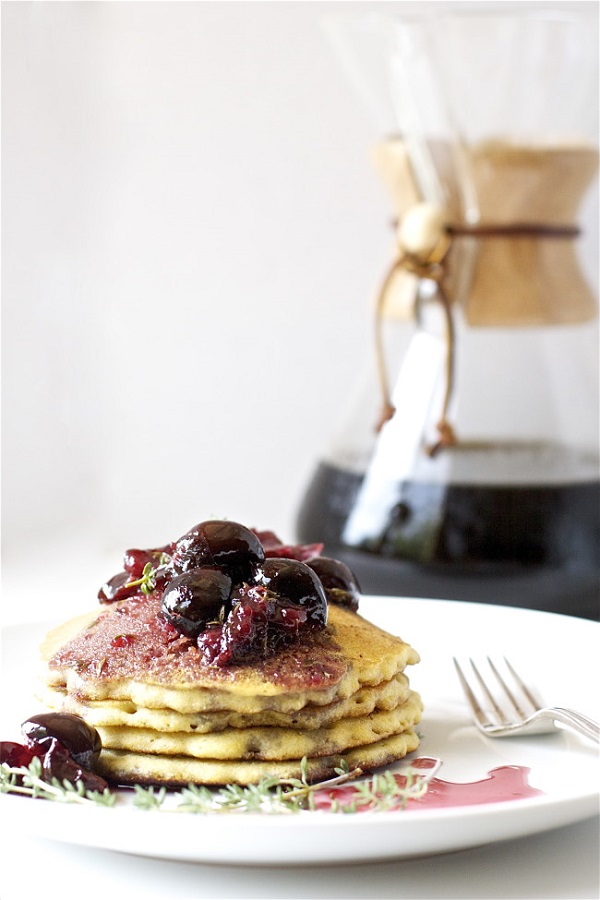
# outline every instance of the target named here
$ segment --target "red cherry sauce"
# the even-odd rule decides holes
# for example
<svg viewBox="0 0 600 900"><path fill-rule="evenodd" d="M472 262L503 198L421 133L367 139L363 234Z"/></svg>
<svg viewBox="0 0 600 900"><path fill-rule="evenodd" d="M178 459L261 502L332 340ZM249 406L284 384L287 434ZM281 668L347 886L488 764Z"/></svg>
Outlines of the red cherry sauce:
<svg viewBox="0 0 600 900"><path fill-rule="evenodd" d="M415 810L478 805L528 798L543 795L542 791L531 787L528 782L529 768L511 765L496 767L487 773L487 777L476 781L463 783L446 781L437 777L432 778L425 793L419 799L409 799L406 803L398 804L397 809ZM352 785L343 787L315 792L315 808L325 810L335 804L342 806L351 804L357 795ZM410 761L410 769L432 769L438 761L427 756ZM406 785L407 778L403 775L396 775L395 780L401 786ZM367 806L358 808L364 811L368 810Z"/></svg>

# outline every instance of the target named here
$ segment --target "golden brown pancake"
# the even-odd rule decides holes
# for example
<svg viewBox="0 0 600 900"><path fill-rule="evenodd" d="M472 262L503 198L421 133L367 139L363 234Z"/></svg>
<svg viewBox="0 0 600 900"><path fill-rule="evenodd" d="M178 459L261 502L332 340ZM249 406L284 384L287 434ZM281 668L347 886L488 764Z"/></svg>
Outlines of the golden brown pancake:
<svg viewBox="0 0 600 900"><path fill-rule="evenodd" d="M400 673L389 681L378 685L361 687L350 697L324 706L308 705L295 712L289 713L268 709L249 715L229 710L219 710L211 712L181 713L174 710L138 707L130 700L120 700L82 701L68 694L65 689L40 688L39 697L49 708L78 715L94 726L141 728L148 728L165 733L174 732L210 733L222 731L227 728L244 728L256 726L273 726L311 729L324 727L340 720L365 716L376 710L391 710L407 700L410 692L408 679L404 673Z"/></svg>
<svg viewBox="0 0 600 900"><path fill-rule="evenodd" d="M111 699L132 701L136 706L160 709L168 708L184 713L230 710L251 714L267 708L290 713L310 704L323 705L351 697L360 687L385 683L420 658L410 645L380 629L342 606L331 605L326 630L308 634L272 656L251 665L208 666L193 641L181 635L175 636L159 615L160 600L152 596L142 601L121 601L87 621L79 619L54 631L41 648L46 665L43 679L49 687L66 688L68 694L82 701Z"/></svg>
<svg viewBox="0 0 600 900"><path fill-rule="evenodd" d="M302 773L302 760L270 761L236 761L200 760L183 756L165 756L124 751L106 750L101 755L99 771L108 781L120 784L162 784L175 787L193 783L217 786L227 784L255 784L265 777L273 776L279 779L300 778ZM351 769L359 767L366 773L402 758L417 749L420 740L411 728L404 732L362 747L356 747L339 755L308 758L306 766L307 780L313 783L334 775L337 769L345 762Z"/></svg>

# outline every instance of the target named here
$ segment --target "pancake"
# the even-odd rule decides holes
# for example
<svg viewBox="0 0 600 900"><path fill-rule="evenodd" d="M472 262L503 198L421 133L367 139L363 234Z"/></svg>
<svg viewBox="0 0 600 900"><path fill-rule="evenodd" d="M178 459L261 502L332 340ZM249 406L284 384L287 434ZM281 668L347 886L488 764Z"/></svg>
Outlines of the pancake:
<svg viewBox="0 0 600 900"><path fill-rule="evenodd" d="M327 727L314 729L270 727L229 728L215 733L193 734L186 732L163 733L149 729L121 727L107 728L98 727L103 746L110 749L129 750L171 756L185 756L203 759L226 760L284 760L338 754L356 746L370 744L393 734L397 734L418 723L423 707L418 694L412 691L407 701L393 710L374 712L368 716L345 719Z"/></svg>
<svg viewBox="0 0 600 900"><path fill-rule="evenodd" d="M130 700L81 701L67 694L66 689L41 688L38 693L39 698L51 709L78 715L95 727L123 727L149 729L165 733L176 732L190 732L200 734L223 731L228 728L246 728L252 726L275 726L308 729L321 728L343 719L348 719L367 715L376 710L391 710L407 700L410 691L408 678L401 672L389 681L378 685L361 687L349 698L337 701L325 706L306 706L297 712L287 713L267 709L251 715L225 710L211 712L186 714L170 709L154 709L138 707Z"/></svg>
<svg viewBox="0 0 600 900"><path fill-rule="evenodd" d="M183 756L165 756L127 751L105 750L100 756L99 773L110 782L126 785L136 784L145 785L159 784L174 787L196 784L215 786L230 784L248 785L257 783L267 776L273 776L279 779L300 778L302 771L302 760L270 761L243 761L201 760ZM419 742L418 736L411 728L404 732L364 746L355 747L341 755L316 757L306 759L306 773L308 782L313 783L332 776L344 762L352 769L359 766L365 774L402 758L417 749Z"/></svg>
<svg viewBox="0 0 600 900"><path fill-rule="evenodd" d="M121 601L90 619L79 619L60 627L49 635L42 649L45 665L43 677L47 686L64 689L78 701L119 700L132 701L136 708L171 709L185 714L223 710L235 711L248 715L264 710L293 713L311 704L324 706L352 697L360 687L377 685L388 681L419 660L419 655L408 643L387 633L348 609L331 604L327 629L311 633L270 657L252 665L212 666L206 664L194 642L183 636L174 637L158 615L161 599L151 596L142 601Z"/></svg>

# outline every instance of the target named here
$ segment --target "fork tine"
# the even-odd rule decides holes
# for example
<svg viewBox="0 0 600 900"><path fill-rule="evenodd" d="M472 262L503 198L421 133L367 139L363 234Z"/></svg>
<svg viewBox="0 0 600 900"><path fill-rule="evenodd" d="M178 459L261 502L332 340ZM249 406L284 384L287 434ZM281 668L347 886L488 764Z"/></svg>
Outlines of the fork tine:
<svg viewBox="0 0 600 900"><path fill-rule="evenodd" d="M489 656L487 660L491 670L505 693L509 701L512 705L516 713L523 719L527 717L527 714L526 714L494 664Z"/></svg>
<svg viewBox="0 0 600 900"><path fill-rule="evenodd" d="M504 712L490 691L488 686L474 662L471 658L470 663L476 678L485 696L487 701L493 709L499 721L503 724L508 724L508 719ZM488 656L488 663L492 665L490 660ZM494 671L493 666L492 667L492 671Z"/></svg>
<svg viewBox="0 0 600 900"><path fill-rule="evenodd" d="M522 679L517 673L512 665L506 657L504 657L505 665L524 695L532 706L534 710L538 710L540 706L539 702L534 697Z"/></svg>
<svg viewBox="0 0 600 900"><path fill-rule="evenodd" d="M473 713L480 725L485 727L492 724L480 705L478 700L472 690L455 656L453 660L461 686Z"/></svg>

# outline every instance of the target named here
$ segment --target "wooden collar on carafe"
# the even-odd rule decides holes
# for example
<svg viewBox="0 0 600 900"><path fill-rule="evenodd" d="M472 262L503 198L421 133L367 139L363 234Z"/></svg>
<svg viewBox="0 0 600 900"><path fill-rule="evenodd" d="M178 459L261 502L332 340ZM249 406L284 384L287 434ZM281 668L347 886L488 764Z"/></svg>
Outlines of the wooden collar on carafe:
<svg viewBox="0 0 600 900"><path fill-rule="evenodd" d="M426 451L431 455L457 442L456 434L448 418L448 410L453 391L456 342L451 300L444 285L447 272L447 256L454 239L464 237L479 238L550 238L575 239L581 230L575 225L557 225L540 223L472 224L449 225L444 209L432 204L418 203L408 210L396 227L398 254L387 271L377 294L375 308L376 327L375 332L376 365L382 398L381 410L376 426L378 432L394 414L395 408L391 399L382 334L383 309L390 284L398 270L404 270L423 280L433 281L436 285L436 294L444 314L446 355L445 366L445 388L440 417L436 425L438 438Z"/></svg>

